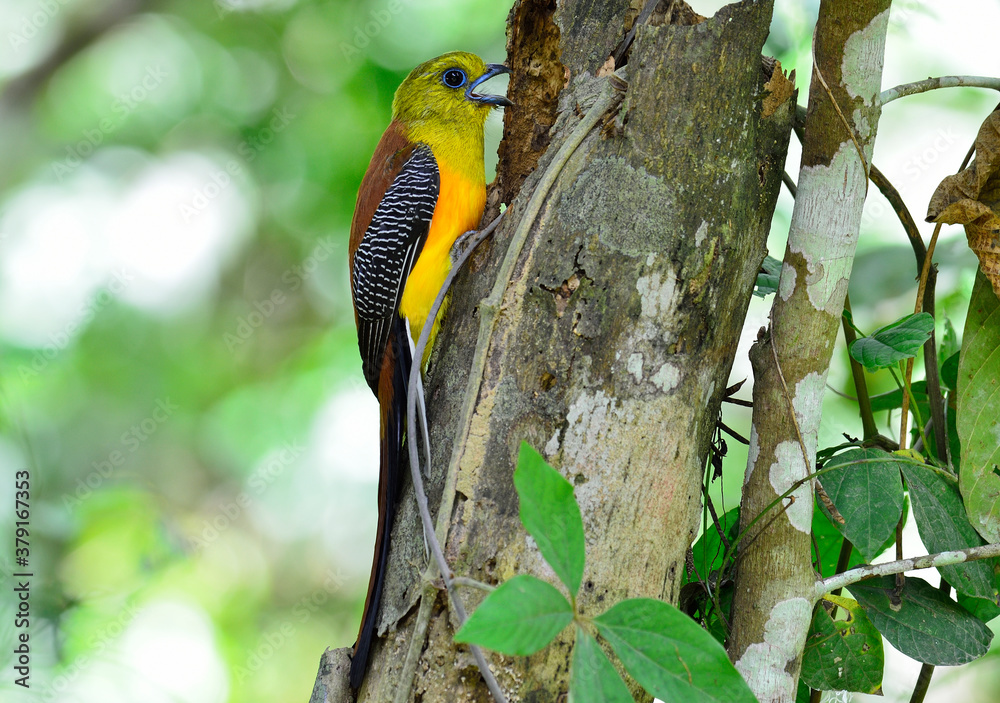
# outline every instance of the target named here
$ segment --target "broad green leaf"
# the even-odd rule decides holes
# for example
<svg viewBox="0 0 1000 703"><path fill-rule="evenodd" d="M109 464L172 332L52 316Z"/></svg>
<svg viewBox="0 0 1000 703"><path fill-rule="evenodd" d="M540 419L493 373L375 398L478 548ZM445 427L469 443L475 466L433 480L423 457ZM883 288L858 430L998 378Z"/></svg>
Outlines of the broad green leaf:
<svg viewBox="0 0 1000 703"><path fill-rule="evenodd" d="M573 619L572 607L566 598L553 586L530 575L519 575L504 583L486 597L455 635L455 641L476 644L495 651L510 655L530 655L549 644Z"/></svg>
<svg viewBox="0 0 1000 703"><path fill-rule="evenodd" d="M625 683L601 649L596 640L579 627L577 627L571 670L570 689L569 694L571 703L635 703Z"/></svg>
<svg viewBox="0 0 1000 703"><path fill-rule="evenodd" d="M835 573L844 539L842 535L833 524L827 514L819 507L818 500L814 509L812 525L813 547L812 553L813 561L823 578L831 576ZM852 546L851 554L848 561L847 569L865 563L857 549Z"/></svg>
<svg viewBox="0 0 1000 703"><path fill-rule="evenodd" d="M835 620L821 602L815 609L812 623L805 647L801 673L802 679L814 689L849 691L880 695L884 663L884 659L881 635L871 623L858 603L854 600L835 596L825 596L826 600L842 608L847 616L845 620Z"/></svg>
<svg viewBox="0 0 1000 703"><path fill-rule="evenodd" d="M850 355L868 370L873 371L891 366L901 360L915 356L920 347L926 342L934 328L934 320L930 314L923 312L906 316L875 331L872 335L858 339L850 346Z"/></svg>
<svg viewBox="0 0 1000 703"><path fill-rule="evenodd" d="M673 606L653 599L629 599L616 604L594 620L599 632L608 642L631 676L648 692L665 701L747 703L757 700L729 660L725 650L713 637Z"/></svg>
<svg viewBox="0 0 1000 703"><path fill-rule="evenodd" d="M921 538L928 551L932 553L978 546L985 543L969 522L956 483L929 467L902 464L901 468L906 478L914 515ZM995 559L985 559L939 568L940 572L950 585L960 592L974 597L991 598L995 595L994 574Z"/></svg>
<svg viewBox="0 0 1000 703"><path fill-rule="evenodd" d="M957 602L981 621L987 623L1000 616L1000 607L992 600L967 596L961 593L957 593Z"/></svg>
<svg viewBox="0 0 1000 703"><path fill-rule="evenodd" d="M986 278L979 271L970 302L958 372L957 428L962 450L959 487L972 525L990 543L1000 542L1000 432L1000 303Z"/></svg>
<svg viewBox="0 0 1000 703"><path fill-rule="evenodd" d="M830 459L823 468L841 467L823 474L820 478L823 487L845 521L843 525L835 523L838 530L851 541L865 559L870 561L879 554L883 544L891 537L902 514L904 498L898 463L885 451L874 448L850 450Z"/></svg>
<svg viewBox="0 0 1000 703"><path fill-rule="evenodd" d="M900 597L901 602L895 610L889 598L895 587L895 577L887 576L863 580L850 586L851 592L861 604L872 623L897 650L921 662L941 666L961 665L974 660L987 652L993 634L985 624L940 591L921 579L907 576Z"/></svg>
<svg viewBox="0 0 1000 703"><path fill-rule="evenodd" d="M753 294L758 297L763 298L777 291L782 265L782 261L776 259L767 254L762 264L763 273L758 273L756 281L756 286Z"/></svg>
<svg viewBox="0 0 1000 703"><path fill-rule="evenodd" d="M877 412L901 408L902 404L903 391L898 388L894 390L871 397L872 412ZM911 398L920 406L923 412L923 406L929 405L926 387L926 381L921 380L911 383Z"/></svg>
<svg viewBox="0 0 1000 703"><path fill-rule="evenodd" d="M534 539L542 555L574 597L578 591L582 580L585 557L584 534L581 513L573 493L572 485L560 474L545 462L544 458L527 443L522 442L517 465L513 478L520 502L520 518L525 528Z"/></svg>

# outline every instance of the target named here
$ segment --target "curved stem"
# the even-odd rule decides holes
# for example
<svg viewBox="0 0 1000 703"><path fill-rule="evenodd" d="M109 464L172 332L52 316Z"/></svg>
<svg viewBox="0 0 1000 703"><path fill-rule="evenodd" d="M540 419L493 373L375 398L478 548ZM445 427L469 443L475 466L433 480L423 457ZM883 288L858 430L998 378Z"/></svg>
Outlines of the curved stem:
<svg viewBox="0 0 1000 703"><path fill-rule="evenodd" d="M477 234L463 251L449 273L430 310L413 354L416 363L412 364L408 381L407 408L407 427L416 428L416 396L418 392L423 357L434 321L456 275L475 248L496 228L502 216L498 216L492 223ZM412 481L426 540L431 549L435 564L443 580L459 624L465 623L466 615L462 602L459 598L440 544L434 529L424 488L419 456L415 440L407 443ZM407 684L398 688L408 694L417 659L414 655L414 643L420 642L417 651L421 649L431 608L423 605L429 600L422 594L420 614L424 619L417 623L405 662L413 670L404 669L400 680ZM490 669L481 650L476 645L469 645L471 651L483 678L496 703L506 703L506 699Z"/></svg>
<svg viewBox="0 0 1000 703"><path fill-rule="evenodd" d="M883 106L888 103L903 97L942 88L955 87L975 87L991 89L1000 91L1000 77L966 76L943 76L900 85L883 91L880 95L880 101Z"/></svg>
<svg viewBox="0 0 1000 703"><path fill-rule="evenodd" d="M509 245L491 293L479 304L480 322L475 350L465 393L457 438L450 458L441 507L438 513L438 532L442 541L446 539L459 464L464 453L485 370L485 364L499 308L524 244L545 199L554 182L571 155L598 121L622 99L624 93L615 86L624 82L612 74L601 94L550 162L532 194Z"/></svg>

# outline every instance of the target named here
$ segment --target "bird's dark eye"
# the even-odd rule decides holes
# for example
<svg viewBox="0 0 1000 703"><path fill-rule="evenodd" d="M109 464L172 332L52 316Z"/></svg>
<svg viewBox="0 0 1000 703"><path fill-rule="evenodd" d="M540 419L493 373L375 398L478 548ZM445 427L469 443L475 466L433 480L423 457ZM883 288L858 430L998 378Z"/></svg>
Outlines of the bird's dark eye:
<svg viewBox="0 0 1000 703"><path fill-rule="evenodd" d="M442 78L443 82L447 87L454 88L459 88L463 86L467 79L465 72L456 68L452 68L444 71Z"/></svg>

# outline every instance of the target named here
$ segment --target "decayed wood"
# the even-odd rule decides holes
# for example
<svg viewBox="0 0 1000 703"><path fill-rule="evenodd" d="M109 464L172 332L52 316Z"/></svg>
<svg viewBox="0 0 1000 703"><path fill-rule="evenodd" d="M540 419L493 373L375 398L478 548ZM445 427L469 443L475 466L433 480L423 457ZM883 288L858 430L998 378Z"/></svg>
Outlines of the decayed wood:
<svg viewBox="0 0 1000 703"><path fill-rule="evenodd" d="M698 523L702 470L776 200L792 114L792 99L762 118L765 76L759 55L771 18L771 1L733 5L695 26L641 26L621 75L630 84L618 115L591 133L570 159L545 203L506 291L472 422L464 427L459 421L478 325L476 304L492 287L496 269L540 171L588 108L601 81L592 78L626 30L624 10L596 4L559 7L551 17L558 27L559 59L570 79L559 96L559 113L538 170L526 177L486 257L459 278L426 382L434 462L428 482L431 506L437 506L453 449L459 466L445 554L455 573L495 584L523 572L556 580L519 524L512 474L520 440L531 442L575 485L587 533L587 563L578 606L592 616L623 597L646 596L675 601L685 554ZM361 700L388 701L396 687L416 608L425 556L412 494L404 492L394 534L381 625L390 633L376 644ZM415 700L489 700L467 652L452 643L453 625L439 595L414 688ZM498 679L513 700L555 700L567 690L571 638L565 637L529 658L488 657ZM466 590L466 607L473 610L483 594ZM515 8L511 18L524 22L527 14Z"/></svg>

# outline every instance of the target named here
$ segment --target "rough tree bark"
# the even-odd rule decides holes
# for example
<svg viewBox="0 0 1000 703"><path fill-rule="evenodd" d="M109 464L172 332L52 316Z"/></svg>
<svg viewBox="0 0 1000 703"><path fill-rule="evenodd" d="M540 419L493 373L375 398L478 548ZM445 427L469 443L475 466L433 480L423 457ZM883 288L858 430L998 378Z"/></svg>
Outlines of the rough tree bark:
<svg viewBox="0 0 1000 703"><path fill-rule="evenodd" d="M748 529L738 558L730 655L762 703L794 700L804 644L815 601L815 576L809 555L813 499L812 484L805 483L784 503L750 529L750 524L770 503L814 470L822 399L851 271L867 187L866 165L870 161L880 113L879 95L890 0L822 0L815 38L816 66L811 83L798 188L770 330L760 336L751 353L755 379L753 425L741 511L741 528Z"/></svg>
<svg viewBox="0 0 1000 703"><path fill-rule="evenodd" d="M434 460L429 481L431 506L443 505L438 535L446 534L445 553L454 573L494 584L526 572L555 580L520 524L512 474L520 440L527 440L575 485L587 534L587 563L578 606L593 616L624 597L647 596L675 602L686 553L697 528L705 460L777 197L794 106L789 94L762 110L769 76L760 54L771 20L772 0L752 0L728 6L712 19L700 18L682 3L664 3L638 31L619 75L630 84L618 112L589 134L559 176L528 238L504 297L478 394L468 417L463 410L479 326L477 304L492 287L507 243L542 172L608 78L593 77L625 35L640 10L616 3L522 0L511 11L507 53L514 75L496 193L511 203L501 227L457 281L426 382ZM416 617L424 559L419 517L409 488L397 517L380 627L387 635L375 645L372 666L359 700L386 702L403 683L399 678ZM453 645L454 617L438 594L410 700L449 701L490 699L466 649ZM487 656L510 700L555 701L567 688L571 640L565 637L528 659ZM340 650L325 657L314 700L332 700ZM470 611L481 598L479 591L462 591Z"/></svg>

